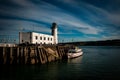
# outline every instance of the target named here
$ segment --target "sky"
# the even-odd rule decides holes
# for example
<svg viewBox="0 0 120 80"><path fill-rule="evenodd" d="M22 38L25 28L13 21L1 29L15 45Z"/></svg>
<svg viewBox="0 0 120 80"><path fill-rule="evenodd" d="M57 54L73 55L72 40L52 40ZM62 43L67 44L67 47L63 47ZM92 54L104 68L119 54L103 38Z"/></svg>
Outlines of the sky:
<svg viewBox="0 0 120 80"><path fill-rule="evenodd" d="M7 41L5 40L12 41L18 41L18 33L21 31L28 32L32 31L47 34L51 34L51 26L53 22L57 23L58 27L58 32L59 42L70 42L75 41L73 42L80 41L92 41L105 40L120 39L120 0L0 0L0 42Z"/></svg>

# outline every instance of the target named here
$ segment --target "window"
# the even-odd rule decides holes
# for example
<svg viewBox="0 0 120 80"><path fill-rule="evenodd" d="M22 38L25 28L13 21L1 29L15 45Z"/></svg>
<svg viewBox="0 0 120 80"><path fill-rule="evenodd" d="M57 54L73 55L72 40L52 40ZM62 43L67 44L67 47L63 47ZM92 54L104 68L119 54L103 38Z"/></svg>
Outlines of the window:
<svg viewBox="0 0 120 80"><path fill-rule="evenodd" d="M46 40L46 37L44 37L44 40Z"/></svg>
<svg viewBox="0 0 120 80"><path fill-rule="evenodd" d="M42 40L42 37L40 37L40 40Z"/></svg>
<svg viewBox="0 0 120 80"><path fill-rule="evenodd" d="M51 40L52 42L52 37Z"/></svg>
<svg viewBox="0 0 120 80"><path fill-rule="evenodd" d="M48 36L48 40L49 42L49 38Z"/></svg>
<svg viewBox="0 0 120 80"><path fill-rule="evenodd" d="M24 40L21 41L24 42Z"/></svg>
<svg viewBox="0 0 120 80"><path fill-rule="evenodd" d="M35 36L36 41L38 38L38 36Z"/></svg>

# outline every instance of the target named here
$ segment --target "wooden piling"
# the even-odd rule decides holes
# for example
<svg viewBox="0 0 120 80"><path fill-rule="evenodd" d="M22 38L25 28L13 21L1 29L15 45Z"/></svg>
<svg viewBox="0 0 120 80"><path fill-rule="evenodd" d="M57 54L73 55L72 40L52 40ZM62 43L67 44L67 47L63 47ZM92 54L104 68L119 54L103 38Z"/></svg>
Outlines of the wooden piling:
<svg viewBox="0 0 120 80"><path fill-rule="evenodd" d="M9 63L13 64L17 64L17 47L11 47L11 51L12 49L11 54L11 62Z"/></svg>
<svg viewBox="0 0 120 80"><path fill-rule="evenodd" d="M4 62L4 57L3 59L4 51L4 47L0 47L0 64L3 64Z"/></svg>

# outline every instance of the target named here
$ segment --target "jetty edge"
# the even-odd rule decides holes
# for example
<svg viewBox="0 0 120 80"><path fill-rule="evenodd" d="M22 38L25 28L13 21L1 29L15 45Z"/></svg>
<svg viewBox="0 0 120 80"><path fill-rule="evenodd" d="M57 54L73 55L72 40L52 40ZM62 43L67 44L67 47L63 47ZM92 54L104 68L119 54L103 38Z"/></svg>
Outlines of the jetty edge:
<svg viewBox="0 0 120 80"><path fill-rule="evenodd" d="M67 59L67 53L70 48L74 48L76 46L72 45L26 45L22 46L24 45L20 46L22 45L18 45L16 46L0 46L0 64L42 64L54 61L63 59Z"/></svg>

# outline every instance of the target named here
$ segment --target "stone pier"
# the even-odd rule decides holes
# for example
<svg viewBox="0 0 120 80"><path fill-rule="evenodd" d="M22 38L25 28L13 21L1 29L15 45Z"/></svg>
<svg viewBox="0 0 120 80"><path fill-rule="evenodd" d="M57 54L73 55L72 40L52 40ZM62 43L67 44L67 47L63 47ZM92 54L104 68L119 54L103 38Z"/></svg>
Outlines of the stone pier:
<svg viewBox="0 0 120 80"><path fill-rule="evenodd" d="M34 45L30 46L23 46L7 47L0 47L0 64L42 64L47 63L49 62L58 60L63 59L67 59L67 54L66 54L69 48L74 47L72 46L66 46L50 45L45 45L39 46Z"/></svg>

